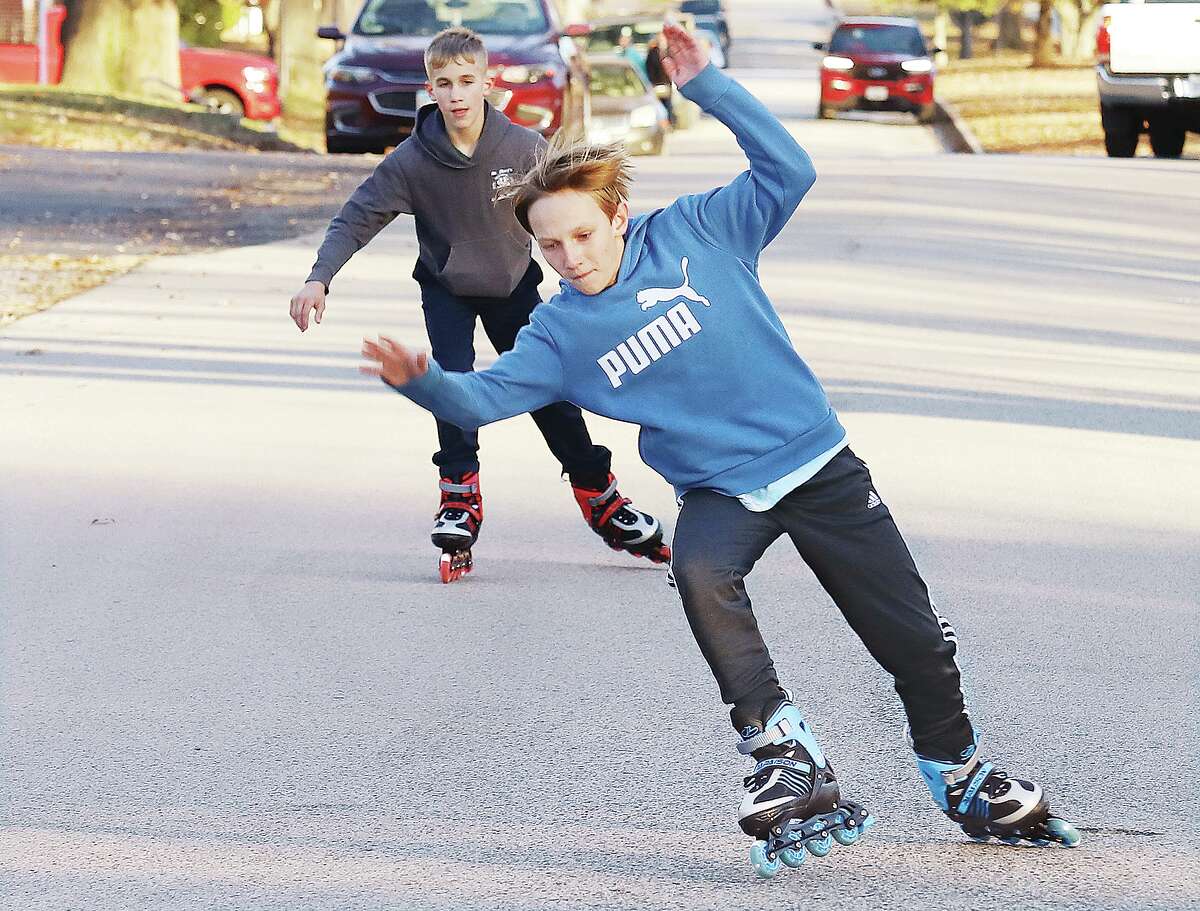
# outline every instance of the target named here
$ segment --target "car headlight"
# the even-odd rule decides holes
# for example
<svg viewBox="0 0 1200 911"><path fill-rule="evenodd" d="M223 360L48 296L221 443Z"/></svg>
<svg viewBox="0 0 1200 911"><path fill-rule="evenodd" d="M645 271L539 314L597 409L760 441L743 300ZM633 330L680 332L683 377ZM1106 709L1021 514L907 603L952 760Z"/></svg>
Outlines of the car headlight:
<svg viewBox="0 0 1200 911"><path fill-rule="evenodd" d="M901 65L902 69L910 73L927 73L932 71L933 66L932 61L926 58L902 61Z"/></svg>
<svg viewBox="0 0 1200 911"><path fill-rule="evenodd" d="M630 126L634 128L645 128L654 126L658 121L661 109L656 103L655 105L643 105L633 110L630 115Z"/></svg>
<svg viewBox="0 0 1200 911"><path fill-rule="evenodd" d="M838 71L847 71L853 68L855 64L853 60L849 58L837 56L826 56L822 61L822 67L826 69Z"/></svg>
<svg viewBox="0 0 1200 911"><path fill-rule="evenodd" d="M376 81L379 77L375 70L368 67L348 66L337 65L330 68L326 73L327 83L331 85L338 84L364 84Z"/></svg>
<svg viewBox="0 0 1200 911"><path fill-rule="evenodd" d="M242 69L243 77L248 86L260 89L266 86L271 71L265 67L255 66L247 66Z"/></svg>

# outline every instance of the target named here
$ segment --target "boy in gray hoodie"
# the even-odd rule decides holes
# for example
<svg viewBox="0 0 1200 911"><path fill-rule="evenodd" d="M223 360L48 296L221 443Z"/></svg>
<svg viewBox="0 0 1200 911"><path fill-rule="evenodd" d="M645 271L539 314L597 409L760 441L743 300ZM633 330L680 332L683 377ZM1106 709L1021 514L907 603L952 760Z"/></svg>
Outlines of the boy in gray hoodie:
<svg viewBox="0 0 1200 911"><path fill-rule="evenodd" d="M425 54L428 88L437 103L420 109L412 135L389 154L348 200L330 224L306 284L291 300L290 314L301 332L307 330L311 314L320 323L330 283L340 268L400 213L413 214L420 250L413 276L419 283L432 356L442 369L452 372L473 371L475 318L479 317L498 354L509 350L538 302L542 272L530 254L530 239L513 216L511 203L493 204L493 193L527 168L545 141L537 132L515 124L485 101L491 85L483 41L468 28L450 28L433 38ZM565 401L534 410L531 415L569 479L583 516L610 547L663 563L671 559L660 522L621 496L610 468L611 451L592 442L578 407ZM439 572L446 583L471 570L471 551L482 522L477 433L437 419L440 450L432 457L440 472L441 501L432 533L433 544L443 550Z"/></svg>

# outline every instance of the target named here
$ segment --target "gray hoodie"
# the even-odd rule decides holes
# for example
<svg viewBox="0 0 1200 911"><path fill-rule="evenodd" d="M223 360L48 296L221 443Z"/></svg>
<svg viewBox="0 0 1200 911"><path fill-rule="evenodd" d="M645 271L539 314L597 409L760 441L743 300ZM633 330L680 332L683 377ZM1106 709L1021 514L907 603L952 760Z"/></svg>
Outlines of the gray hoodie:
<svg viewBox="0 0 1200 911"><path fill-rule="evenodd" d="M515 219L511 202L493 204L493 192L524 172L532 163L536 150L546 142L537 132L515 124L489 104L485 105L484 127L472 158L454 148L437 105L429 104L420 109L413 133L390 153L352 195L329 225L308 280L322 282L328 289L334 275L358 251L399 214L413 214L420 247L418 261L431 276L451 292L463 297L509 297L530 264L530 238Z"/></svg>

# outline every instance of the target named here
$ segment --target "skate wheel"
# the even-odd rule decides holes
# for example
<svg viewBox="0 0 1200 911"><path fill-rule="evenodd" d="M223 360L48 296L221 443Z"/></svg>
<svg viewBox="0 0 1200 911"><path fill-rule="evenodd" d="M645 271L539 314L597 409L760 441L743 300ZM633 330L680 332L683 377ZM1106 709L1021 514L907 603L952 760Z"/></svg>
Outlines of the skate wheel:
<svg viewBox="0 0 1200 911"><path fill-rule="evenodd" d="M759 877L766 879L774 877L781 867L781 862L778 856L773 859L768 858L766 841L757 841L750 847L750 864Z"/></svg>
<svg viewBox="0 0 1200 911"><path fill-rule="evenodd" d="M824 857L828 855L833 847L833 836L828 833L817 838L811 839L805 843L805 848L812 854L817 857Z"/></svg>
<svg viewBox="0 0 1200 911"><path fill-rule="evenodd" d="M439 573L442 583L446 584L455 581L471 571L473 564L470 549L451 552L443 552L439 561Z"/></svg>
<svg viewBox="0 0 1200 911"><path fill-rule="evenodd" d="M1081 840L1081 836L1078 830L1070 823L1065 820L1055 817L1049 817L1044 824L1045 831L1056 841L1069 848L1077 846Z"/></svg>
<svg viewBox="0 0 1200 911"><path fill-rule="evenodd" d="M843 846L849 846L853 845L861 838L864 833L863 828L853 827L851 828L840 828L835 830L831 833L833 839Z"/></svg>
<svg viewBox="0 0 1200 911"><path fill-rule="evenodd" d="M778 855L780 860L787 866L791 868L798 868L805 862L806 856L805 851L792 848L785 848L780 850Z"/></svg>

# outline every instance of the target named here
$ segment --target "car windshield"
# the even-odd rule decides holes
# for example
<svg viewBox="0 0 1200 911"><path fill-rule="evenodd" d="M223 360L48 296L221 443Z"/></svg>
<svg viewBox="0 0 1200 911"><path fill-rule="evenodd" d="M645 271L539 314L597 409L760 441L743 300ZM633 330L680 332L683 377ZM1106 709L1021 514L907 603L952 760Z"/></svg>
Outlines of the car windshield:
<svg viewBox="0 0 1200 911"><path fill-rule="evenodd" d="M924 56L926 52L923 38L918 29L907 26L847 26L837 28L829 46L829 53L891 53Z"/></svg>
<svg viewBox="0 0 1200 911"><path fill-rule="evenodd" d="M680 5L680 10L683 12L702 15L712 15L720 12L720 0L685 0Z"/></svg>
<svg viewBox="0 0 1200 911"><path fill-rule="evenodd" d="M465 26L482 35L496 34L511 35L537 34L546 31L549 26L540 0L367 0L353 28L355 34L373 36L391 35L410 36L432 36L450 26Z"/></svg>
<svg viewBox="0 0 1200 911"><path fill-rule="evenodd" d="M592 63L591 68L591 91L593 95L618 98L626 98L639 97L648 93L648 88L632 66L624 64L600 64Z"/></svg>

